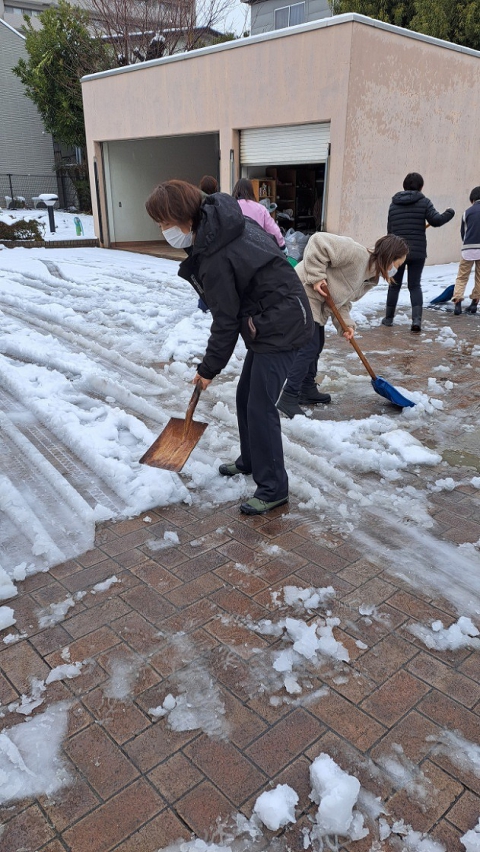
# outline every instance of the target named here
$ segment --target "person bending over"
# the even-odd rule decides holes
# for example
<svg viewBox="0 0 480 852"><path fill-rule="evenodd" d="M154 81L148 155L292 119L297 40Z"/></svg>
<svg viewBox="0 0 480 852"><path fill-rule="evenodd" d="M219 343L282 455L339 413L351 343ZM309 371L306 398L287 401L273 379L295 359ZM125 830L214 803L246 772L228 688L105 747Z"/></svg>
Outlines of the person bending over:
<svg viewBox="0 0 480 852"><path fill-rule="evenodd" d="M339 333L343 333L336 319L330 312L325 301L325 283L349 330L343 334L348 340L353 337L355 324L350 315L351 302L359 299L378 282L381 276L388 282L404 262L409 247L404 240L393 235L388 235L377 240L373 250L369 250L348 237L320 232L312 235L306 246L303 259L295 268L306 290L315 322L313 337L298 352L288 375L284 389L277 403L277 408L289 418L305 414L300 406L331 402L331 395L319 393L316 383L319 356L324 346L324 327L330 315Z"/></svg>
<svg viewBox="0 0 480 852"><path fill-rule="evenodd" d="M158 185L146 202L147 213L160 226L167 241L181 239L189 255L180 265L178 274L189 282L205 301L212 314L212 324L206 351L193 382L205 390L227 364L241 335L248 349L237 388L236 401L241 453L235 462L220 465L220 475L252 474L256 487L253 497L241 504L241 512L253 515L262 514L288 501L288 479L284 464L280 420L275 404L297 351L312 336L313 320L308 299L295 271L285 260L283 253L275 242L256 222L244 217L237 201L227 194L219 193L204 197L197 187L180 180L170 180Z"/></svg>

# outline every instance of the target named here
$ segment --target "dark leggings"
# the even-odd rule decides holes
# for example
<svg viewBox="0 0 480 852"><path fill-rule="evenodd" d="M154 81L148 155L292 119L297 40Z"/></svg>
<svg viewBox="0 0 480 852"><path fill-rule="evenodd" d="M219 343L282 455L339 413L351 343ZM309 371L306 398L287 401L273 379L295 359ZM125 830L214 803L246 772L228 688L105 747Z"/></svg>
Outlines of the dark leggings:
<svg viewBox="0 0 480 852"><path fill-rule="evenodd" d="M408 287L412 309L417 308L421 310L423 303L423 297L421 287L421 276L425 262L425 258L409 260L400 266L393 280L395 283L390 284L388 289L386 306L394 312L396 308L406 266L408 269Z"/></svg>
<svg viewBox="0 0 480 852"><path fill-rule="evenodd" d="M318 370L318 359L323 349L324 343L324 327L314 322L314 331L310 340L302 348L298 350L293 364L288 374L287 381L284 388L285 392L296 395L303 391L305 392L310 388L316 385L316 377Z"/></svg>

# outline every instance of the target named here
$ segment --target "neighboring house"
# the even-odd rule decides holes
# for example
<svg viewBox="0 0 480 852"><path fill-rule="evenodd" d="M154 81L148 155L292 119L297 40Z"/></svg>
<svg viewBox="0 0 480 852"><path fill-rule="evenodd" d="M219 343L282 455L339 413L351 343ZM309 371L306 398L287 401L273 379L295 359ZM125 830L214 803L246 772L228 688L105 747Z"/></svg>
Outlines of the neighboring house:
<svg viewBox="0 0 480 852"><path fill-rule="evenodd" d="M251 35L255 35L298 25L332 16L329 0L304 0L297 2L293 0L289 3L284 0L241 0L250 6L251 12Z"/></svg>
<svg viewBox="0 0 480 852"><path fill-rule="evenodd" d="M12 69L18 62L21 57L27 57L24 36L0 18L0 206L6 206L5 197L23 197L27 206L31 206L33 197L46 192L57 192L57 184L54 169L55 162L52 136L45 131L41 117L34 103L26 96L23 85Z"/></svg>
<svg viewBox="0 0 480 852"><path fill-rule="evenodd" d="M85 77L82 82L87 141L97 234L102 223L102 244L158 241L158 229L146 213L145 200L157 183L174 177L198 183L203 174L219 175L221 191L230 193L238 176L252 178L260 196L276 202L275 217L287 218L294 228L310 234L318 228L350 236L368 247L385 233L390 197L400 189L406 173L416 171L425 177L425 191L439 211L451 206L461 212L471 187L478 184L478 140L480 136L480 52L355 14L346 14ZM455 220L441 229L428 229L428 263L445 263L457 260L459 249L459 211Z"/></svg>
<svg viewBox="0 0 480 852"><path fill-rule="evenodd" d="M28 15L32 20L33 27L41 26L37 20L41 12L47 9L53 4L47 0L0 0L0 18L15 29L19 30L24 24L23 16Z"/></svg>

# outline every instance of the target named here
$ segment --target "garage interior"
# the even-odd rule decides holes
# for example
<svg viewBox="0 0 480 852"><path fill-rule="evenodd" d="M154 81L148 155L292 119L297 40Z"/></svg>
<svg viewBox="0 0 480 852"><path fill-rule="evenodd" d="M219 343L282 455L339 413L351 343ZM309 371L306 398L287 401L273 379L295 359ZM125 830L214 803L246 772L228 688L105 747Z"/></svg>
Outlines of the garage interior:
<svg viewBox="0 0 480 852"><path fill-rule="evenodd" d="M131 250L166 256L165 241L160 239L158 226L150 218L145 209L145 201L158 183L176 177L198 184L204 174L209 174L219 178L219 133L204 134L104 142L102 146L103 167L107 216L105 244L112 248ZM183 252L173 250L175 258L184 256Z"/></svg>

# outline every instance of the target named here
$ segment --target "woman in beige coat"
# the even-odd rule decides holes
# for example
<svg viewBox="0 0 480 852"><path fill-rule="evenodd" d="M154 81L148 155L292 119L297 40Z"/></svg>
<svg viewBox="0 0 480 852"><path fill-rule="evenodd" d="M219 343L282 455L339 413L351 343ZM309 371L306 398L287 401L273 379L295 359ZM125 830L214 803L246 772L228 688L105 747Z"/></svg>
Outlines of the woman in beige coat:
<svg viewBox="0 0 480 852"><path fill-rule="evenodd" d="M303 259L295 268L304 286L312 311L315 324L313 338L298 351L281 395L277 403L277 408L289 417L304 413L300 406L330 402L331 396L319 392L315 381L318 367L318 359L324 344L324 326L330 316L338 332L349 340L354 336L355 324L350 314L351 303L358 300L382 278L389 282L400 266L404 263L408 250L406 242L400 237L389 235L380 238L372 251L357 243L352 238L321 232L312 235L306 246ZM344 333L325 303L325 284L348 329Z"/></svg>

